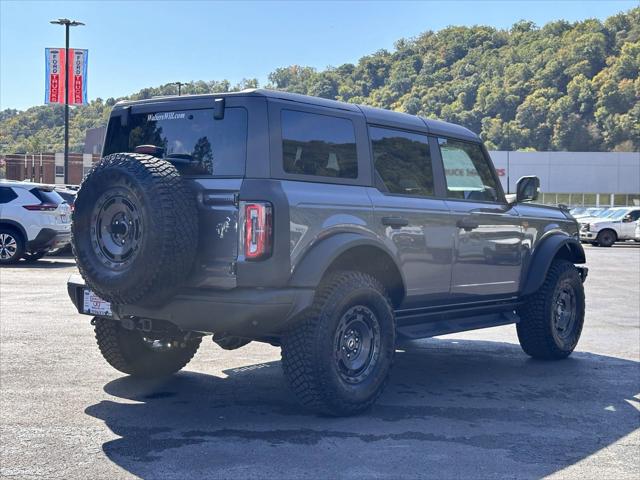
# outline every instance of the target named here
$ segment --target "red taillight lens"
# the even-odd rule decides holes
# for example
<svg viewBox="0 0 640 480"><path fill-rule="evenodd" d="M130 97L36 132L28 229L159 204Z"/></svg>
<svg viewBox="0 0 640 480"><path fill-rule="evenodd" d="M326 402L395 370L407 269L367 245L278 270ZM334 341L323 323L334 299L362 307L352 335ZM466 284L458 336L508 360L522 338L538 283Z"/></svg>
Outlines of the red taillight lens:
<svg viewBox="0 0 640 480"><path fill-rule="evenodd" d="M40 204L30 205L24 205L23 208L24 208L31 211L54 211L59 207L55 204L43 203Z"/></svg>
<svg viewBox="0 0 640 480"><path fill-rule="evenodd" d="M272 244L272 208L269 203L259 202L254 202L250 203L246 203L244 209L245 218L244 239L244 255L247 260L256 260L267 257L271 254Z"/></svg>

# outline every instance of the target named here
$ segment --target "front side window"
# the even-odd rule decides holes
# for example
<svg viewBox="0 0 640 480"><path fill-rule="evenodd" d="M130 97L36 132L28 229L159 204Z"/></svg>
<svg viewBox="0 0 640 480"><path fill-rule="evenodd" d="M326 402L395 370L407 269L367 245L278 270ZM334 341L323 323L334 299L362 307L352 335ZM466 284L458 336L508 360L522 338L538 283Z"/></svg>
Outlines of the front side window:
<svg viewBox="0 0 640 480"><path fill-rule="evenodd" d="M283 168L285 172L295 174L354 179L358 176L356 145L354 125L351 120L332 116L288 110L282 110L281 114L283 158Z"/></svg>
<svg viewBox="0 0 640 480"><path fill-rule="evenodd" d="M427 135L423 135L376 127L370 127L369 131L371 139L377 186L382 190L390 193L397 194L420 196L434 196L434 186L432 166Z"/></svg>
<svg viewBox="0 0 640 480"><path fill-rule="evenodd" d="M121 152L134 152L138 147L147 146L156 147L157 155L169 160L181 161L200 166L199 170L214 176L243 176L245 171L247 134L247 110L239 107L225 108L223 119L215 119L213 109L204 109L132 114L126 127L121 126L120 117L115 117L110 121L105 144L104 155Z"/></svg>
<svg viewBox="0 0 640 480"><path fill-rule="evenodd" d="M491 162L485 156L479 144L440 138L438 140L444 166L447 186L447 196L450 198L474 201L485 201L494 202L498 201L498 187Z"/></svg>

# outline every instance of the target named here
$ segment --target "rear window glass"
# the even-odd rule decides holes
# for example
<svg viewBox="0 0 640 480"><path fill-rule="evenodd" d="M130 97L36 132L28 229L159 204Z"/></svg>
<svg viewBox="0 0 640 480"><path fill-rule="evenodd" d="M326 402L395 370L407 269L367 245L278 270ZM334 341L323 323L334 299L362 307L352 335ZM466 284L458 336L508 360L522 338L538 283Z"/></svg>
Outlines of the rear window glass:
<svg viewBox="0 0 640 480"><path fill-rule="evenodd" d="M41 188L34 188L29 191L42 203L58 205L64 202L64 200L57 192L53 191L46 190Z"/></svg>
<svg viewBox="0 0 640 480"><path fill-rule="evenodd" d="M201 171L214 176L243 176L245 171L247 132L247 111L243 107L225 108L223 119L214 119L214 111L210 109L172 111L138 114L132 114L126 127L122 127L119 116L112 118L109 124L103 155L121 152L134 152L137 146L150 145L161 148L159 155L166 159L187 162L199 165Z"/></svg>
<svg viewBox="0 0 640 480"><path fill-rule="evenodd" d="M355 133L353 123L348 119L289 110L282 110L281 116L283 147L283 167L285 172L295 174L343 178L357 178L358 174Z"/></svg>

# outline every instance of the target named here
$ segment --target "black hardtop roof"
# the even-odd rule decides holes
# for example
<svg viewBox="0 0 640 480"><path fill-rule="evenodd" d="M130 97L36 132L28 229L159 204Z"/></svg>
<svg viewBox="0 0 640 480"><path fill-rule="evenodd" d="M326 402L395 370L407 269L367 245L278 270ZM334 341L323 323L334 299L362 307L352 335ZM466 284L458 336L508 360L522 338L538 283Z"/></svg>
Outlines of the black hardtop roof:
<svg viewBox="0 0 640 480"><path fill-rule="evenodd" d="M130 101L121 101L115 106L121 108L130 105L161 103L198 99L217 98L231 96L257 96L284 100L342 110L363 114L367 122L373 124L417 131L475 141L480 141L479 137L469 129L459 125L441 121L364 105L353 104L324 98L268 89L248 89L240 91L210 94L153 97L149 99Z"/></svg>

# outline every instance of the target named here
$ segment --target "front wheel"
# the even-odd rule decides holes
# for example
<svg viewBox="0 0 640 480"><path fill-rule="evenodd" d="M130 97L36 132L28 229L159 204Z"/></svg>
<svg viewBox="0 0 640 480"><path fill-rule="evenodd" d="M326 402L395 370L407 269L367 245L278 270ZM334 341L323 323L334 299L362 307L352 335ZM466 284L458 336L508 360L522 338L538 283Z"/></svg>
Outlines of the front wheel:
<svg viewBox="0 0 640 480"><path fill-rule="evenodd" d="M526 354L539 359L564 359L572 353L576 346L580 337L584 321L585 309L585 298L582 280L576 268L572 263L565 260L554 260L551 265L544 283L540 289L528 299L518 311L521 320L516 326L520 344Z"/></svg>
<svg viewBox="0 0 640 480"><path fill-rule="evenodd" d="M615 232L611 230L603 230L597 235L596 242L598 246L605 247L610 247L617 241L617 236Z"/></svg>
<svg viewBox="0 0 640 480"><path fill-rule="evenodd" d="M366 274L350 271L336 272L323 282L318 291L313 305L296 326L284 336L282 344L282 363L285 375L302 404L320 413L337 416L357 414L369 408L382 393L392 364L395 348L395 323L392 305L384 288L376 279Z"/></svg>
<svg viewBox="0 0 640 480"><path fill-rule="evenodd" d="M187 339L166 337L160 338L135 330L130 330L123 328L119 321L96 317L94 321L96 341L103 356L112 367L124 373L134 376L150 378L161 377L171 375L186 366L195 354L201 342L201 337L196 337Z"/></svg>

